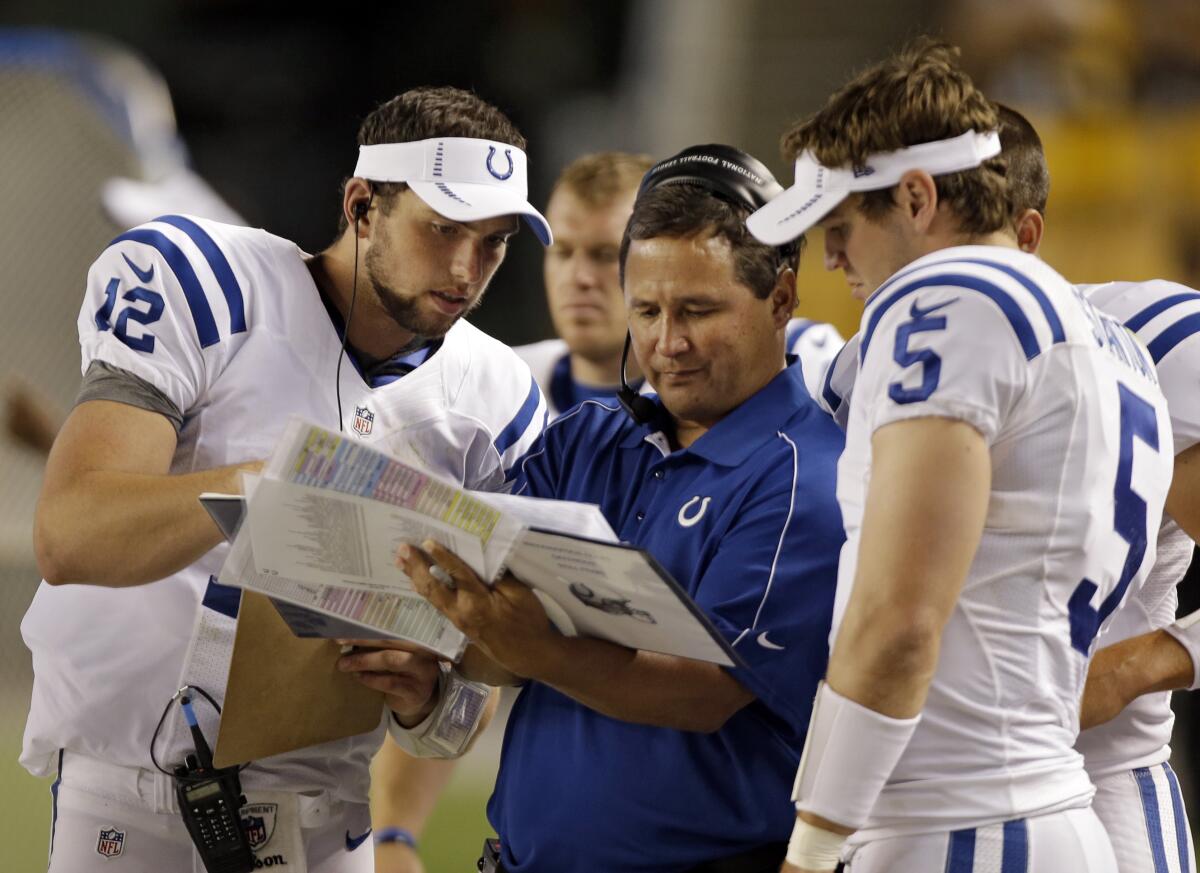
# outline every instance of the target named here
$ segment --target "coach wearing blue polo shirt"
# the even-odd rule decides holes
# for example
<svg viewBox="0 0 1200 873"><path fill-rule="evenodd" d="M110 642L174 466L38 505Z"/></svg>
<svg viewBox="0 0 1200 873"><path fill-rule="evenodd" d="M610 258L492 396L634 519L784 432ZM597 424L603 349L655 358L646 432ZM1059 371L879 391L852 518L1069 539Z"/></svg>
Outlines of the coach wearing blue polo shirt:
<svg viewBox="0 0 1200 873"><path fill-rule="evenodd" d="M794 820L790 776L799 760L816 686L825 666L842 525L835 493L836 463L843 444L841 432L809 399L798 364L785 362L784 332L795 301L794 253L761 245L745 231L745 215L780 189L761 163L729 146L703 146L684 151L647 173L622 245L621 260L633 349L657 396L634 408L640 421L613 404L590 400L552 424L520 466L515 490L520 494L596 503L622 539L648 549L682 585L737 651L746 666L734 669L554 633L537 599L511 575L489 590L455 557L436 545L402 550L401 561L419 589L496 664L527 680L509 719L489 818L500 836L502 869L511 873L683 873L754 873L778 870ZM456 579L452 589L436 582L428 570L435 561Z"/></svg>

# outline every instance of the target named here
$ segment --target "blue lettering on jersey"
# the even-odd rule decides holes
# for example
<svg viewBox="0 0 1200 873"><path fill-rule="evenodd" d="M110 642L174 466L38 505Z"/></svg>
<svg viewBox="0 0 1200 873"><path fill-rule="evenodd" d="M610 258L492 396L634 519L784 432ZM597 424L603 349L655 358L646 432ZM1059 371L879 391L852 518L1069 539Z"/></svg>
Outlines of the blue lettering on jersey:
<svg viewBox="0 0 1200 873"><path fill-rule="evenodd" d="M1129 546L1123 568L1114 588L1098 607L1093 607L1091 602L1099 586L1088 578L1083 579L1072 594L1068 604L1071 641L1074 648L1086 656L1090 655L1090 648L1103 623L1120 604L1133 577L1141 566L1148 544L1147 519L1147 504L1131 486L1133 463L1133 442L1136 437L1155 451L1159 451L1157 415L1154 406L1118 382L1120 405L1120 444L1117 472L1114 488L1114 530Z"/></svg>
<svg viewBox="0 0 1200 873"><path fill-rule="evenodd" d="M1077 301L1091 323L1093 337L1099 347L1106 349L1113 357L1129 368L1156 384L1158 383L1157 373L1137 342L1129 328L1096 308L1078 287L1072 286Z"/></svg>

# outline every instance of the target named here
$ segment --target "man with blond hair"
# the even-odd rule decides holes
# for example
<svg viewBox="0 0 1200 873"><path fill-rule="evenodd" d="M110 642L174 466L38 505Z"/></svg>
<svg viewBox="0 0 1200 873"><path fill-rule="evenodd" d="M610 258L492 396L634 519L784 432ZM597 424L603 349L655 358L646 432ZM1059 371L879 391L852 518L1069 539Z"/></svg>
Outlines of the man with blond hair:
<svg viewBox="0 0 1200 873"><path fill-rule="evenodd" d="M826 259L866 301L857 353L858 365L838 486L847 539L839 571L829 667L817 697L794 792L798 815L785 870L832 871L841 855L854 873L994 870L1033 873L1116 870L1111 845L1089 805L1093 791L1075 744L1079 701L1095 640L1127 593L1140 589L1154 561L1154 543L1171 472L1171 430L1165 402L1146 350L1041 260L1018 249L1012 235L997 111L958 65L957 49L922 39L856 77L784 138L796 164L796 184L748 221L762 241L779 244L818 224L824 230Z"/></svg>

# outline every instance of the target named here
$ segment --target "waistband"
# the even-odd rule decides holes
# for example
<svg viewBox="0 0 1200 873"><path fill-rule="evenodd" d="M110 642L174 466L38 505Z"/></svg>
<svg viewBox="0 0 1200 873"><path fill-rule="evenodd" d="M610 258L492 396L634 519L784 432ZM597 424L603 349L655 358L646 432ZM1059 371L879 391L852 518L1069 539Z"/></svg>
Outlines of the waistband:
<svg viewBox="0 0 1200 873"><path fill-rule="evenodd" d="M174 779L166 774L142 768L114 764L64 750L60 766L59 777L63 786L124 804L142 808L155 813L178 815L180 811L177 801ZM351 804L334 797L327 791L287 792L296 795L301 827L305 829L321 828L343 814Z"/></svg>

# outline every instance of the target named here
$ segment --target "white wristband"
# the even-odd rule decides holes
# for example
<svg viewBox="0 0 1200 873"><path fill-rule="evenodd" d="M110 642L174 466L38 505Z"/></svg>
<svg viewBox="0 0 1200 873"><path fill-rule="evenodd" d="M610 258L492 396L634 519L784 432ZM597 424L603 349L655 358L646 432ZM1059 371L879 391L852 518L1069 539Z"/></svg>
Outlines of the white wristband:
<svg viewBox="0 0 1200 873"><path fill-rule="evenodd" d="M392 717L388 721L390 735L403 750L416 757L457 758L465 752L482 719L491 692L487 685L466 680L452 670L444 670L439 677L439 700L435 708L424 721L410 729L405 728Z"/></svg>
<svg viewBox="0 0 1200 873"><path fill-rule="evenodd" d="M845 836L817 827L797 818L788 846L786 857L787 863L805 870L834 870L839 862L841 849L846 840Z"/></svg>
<svg viewBox="0 0 1200 873"><path fill-rule="evenodd" d="M891 718L843 697L823 681L819 686L810 721L810 726L793 790L796 807L834 823L857 830L865 824L876 801L916 728L921 715L906 719Z"/></svg>
<svg viewBox="0 0 1200 873"><path fill-rule="evenodd" d="M1197 690L1200 686L1200 609L1184 617L1178 619L1171 625L1162 629L1170 635L1186 649L1193 662L1193 678L1188 690Z"/></svg>

